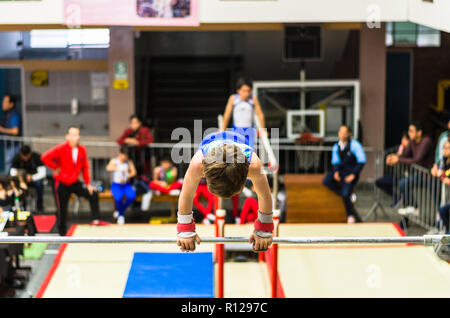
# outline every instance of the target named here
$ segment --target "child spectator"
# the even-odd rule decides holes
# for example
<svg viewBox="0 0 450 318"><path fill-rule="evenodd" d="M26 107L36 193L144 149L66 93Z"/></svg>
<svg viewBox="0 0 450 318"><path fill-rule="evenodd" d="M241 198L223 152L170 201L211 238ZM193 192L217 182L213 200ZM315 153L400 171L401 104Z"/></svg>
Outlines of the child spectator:
<svg viewBox="0 0 450 318"><path fill-rule="evenodd" d="M122 146L117 157L110 160L106 168L107 172L112 172L112 180L111 191L115 200L115 204L118 214L113 216L117 218L117 222L120 226L125 223L124 212L134 201L136 197L136 192L128 181L136 175L136 169L132 161L129 160L127 147Z"/></svg>
<svg viewBox="0 0 450 318"><path fill-rule="evenodd" d="M19 202L22 205L28 189L27 185L22 176L18 177L5 177L0 180L0 211L7 210L11 210L15 203L15 197L19 198Z"/></svg>
<svg viewBox="0 0 450 318"><path fill-rule="evenodd" d="M23 203L25 200L28 191L28 187L22 175L17 177L12 177L10 180L10 194L12 197L13 202L15 198L19 198L19 202Z"/></svg>
<svg viewBox="0 0 450 318"><path fill-rule="evenodd" d="M153 177L153 181L150 182L149 185L151 189L156 190L156 194L162 193L167 194L174 195L178 195L182 186L181 182L177 180L177 168L173 164L169 156L167 156L160 160L160 166L154 168Z"/></svg>

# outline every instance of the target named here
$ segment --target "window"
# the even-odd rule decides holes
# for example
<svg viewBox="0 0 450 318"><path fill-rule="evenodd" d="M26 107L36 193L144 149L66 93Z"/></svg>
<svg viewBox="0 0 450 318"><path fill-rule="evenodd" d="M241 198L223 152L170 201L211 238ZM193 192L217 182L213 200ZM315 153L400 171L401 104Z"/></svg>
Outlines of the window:
<svg viewBox="0 0 450 318"><path fill-rule="evenodd" d="M441 43L441 38L440 31L421 25L409 22L387 22L386 27L386 46L406 46L429 47L439 47Z"/></svg>
<svg viewBox="0 0 450 318"><path fill-rule="evenodd" d="M59 30L32 30L30 33L30 47L35 48L105 48L109 47L109 29L63 29Z"/></svg>

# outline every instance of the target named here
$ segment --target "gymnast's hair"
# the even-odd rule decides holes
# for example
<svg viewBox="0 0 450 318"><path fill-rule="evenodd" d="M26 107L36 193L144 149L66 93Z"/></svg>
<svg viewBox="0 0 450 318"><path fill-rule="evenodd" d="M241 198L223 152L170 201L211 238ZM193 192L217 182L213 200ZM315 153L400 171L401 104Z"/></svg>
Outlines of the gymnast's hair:
<svg viewBox="0 0 450 318"><path fill-rule="evenodd" d="M243 85L253 88L253 84L251 80L248 78L242 77L238 79L236 83L236 89L240 89Z"/></svg>
<svg viewBox="0 0 450 318"><path fill-rule="evenodd" d="M247 158L239 147L233 144L225 144L216 147L206 154L203 160L203 169L207 182L208 188L210 192L223 198L229 198L242 191L246 181L249 167Z"/></svg>

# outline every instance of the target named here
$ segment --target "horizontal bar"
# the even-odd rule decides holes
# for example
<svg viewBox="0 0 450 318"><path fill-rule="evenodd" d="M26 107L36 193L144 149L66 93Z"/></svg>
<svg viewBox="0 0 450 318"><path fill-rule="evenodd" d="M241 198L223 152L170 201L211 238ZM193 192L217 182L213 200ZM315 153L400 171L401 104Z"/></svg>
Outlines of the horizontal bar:
<svg viewBox="0 0 450 318"><path fill-rule="evenodd" d="M422 236L381 237L279 237L273 238L273 243L286 244L325 244L348 243L369 243L374 244L397 243L412 243L425 245L442 244L450 244L450 235L426 235ZM59 236L0 236L0 244L17 243L144 243L149 244L172 243L176 243L177 237L81 237ZM248 237L205 237L201 239L201 243L248 243Z"/></svg>

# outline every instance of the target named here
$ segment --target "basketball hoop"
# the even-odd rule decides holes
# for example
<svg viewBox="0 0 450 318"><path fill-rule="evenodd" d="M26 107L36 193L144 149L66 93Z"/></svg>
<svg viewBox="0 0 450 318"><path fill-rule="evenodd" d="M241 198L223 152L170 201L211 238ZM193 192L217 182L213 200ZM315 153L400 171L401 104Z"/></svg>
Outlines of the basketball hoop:
<svg viewBox="0 0 450 318"><path fill-rule="evenodd" d="M297 153L299 164L300 169L307 173L309 170L318 171L320 164L320 158L321 152L316 150L306 149L302 150L298 150ZM304 131L306 132L301 133L299 137L295 141L295 143L304 146L321 146L323 142L323 138L314 136L310 132Z"/></svg>

